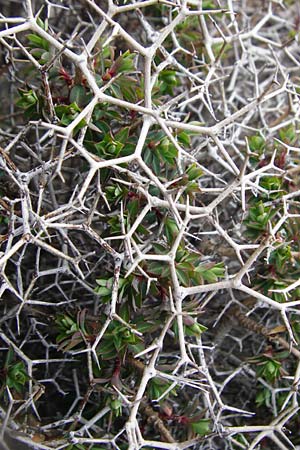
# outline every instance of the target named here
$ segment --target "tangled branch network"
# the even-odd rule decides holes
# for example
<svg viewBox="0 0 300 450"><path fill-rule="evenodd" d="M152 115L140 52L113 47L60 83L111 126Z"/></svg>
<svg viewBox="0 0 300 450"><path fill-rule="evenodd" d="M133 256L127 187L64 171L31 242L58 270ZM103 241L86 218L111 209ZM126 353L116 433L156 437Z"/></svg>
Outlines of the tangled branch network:
<svg viewBox="0 0 300 450"><path fill-rule="evenodd" d="M0 4L1 91L0 140L0 269L1 273L0 362L0 441L4 448L81 449L295 449L299 443L300 326L299 321L300 258L299 235L299 109L300 75L299 48L300 7L298 0L106 0L27 0L20 2L9 0Z"/></svg>

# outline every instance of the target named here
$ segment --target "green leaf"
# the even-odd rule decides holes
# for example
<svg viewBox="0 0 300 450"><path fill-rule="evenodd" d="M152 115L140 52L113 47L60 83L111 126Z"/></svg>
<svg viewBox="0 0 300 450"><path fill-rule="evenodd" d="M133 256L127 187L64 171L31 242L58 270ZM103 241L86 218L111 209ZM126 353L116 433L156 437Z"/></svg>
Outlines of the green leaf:
<svg viewBox="0 0 300 450"><path fill-rule="evenodd" d="M156 378L152 378L147 387L149 395L149 397L153 400L157 399L158 398L169 388L171 383L165 380L155 377ZM174 388L167 394L169 395L174 394L172 395L176 395L176 389Z"/></svg>
<svg viewBox="0 0 300 450"><path fill-rule="evenodd" d="M167 69L166 70L162 70L159 75L158 80L159 84L160 92L162 95L166 94L173 95L174 93L173 88L174 88L180 84L180 81L177 75L176 71Z"/></svg>
<svg viewBox="0 0 300 450"><path fill-rule="evenodd" d="M265 388L264 388L260 390L256 396L255 401L258 407L265 406L267 406L267 408L270 404L271 396L271 392L269 389Z"/></svg>
<svg viewBox="0 0 300 450"><path fill-rule="evenodd" d="M268 223L271 219L277 212L277 208L273 207L266 206L260 199L255 205L249 208L248 217L244 221L247 228L247 233L251 236L256 237L260 234L266 231Z"/></svg>
<svg viewBox="0 0 300 450"><path fill-rule="evenodd" d="M139 343L135 344L129 344L128 346L128 350L133 354L137 354L144 350L145 348L143 344L142 343Z"/></svg>
<svg viewBox="0 0 300 450"><path fill-rule="evenodd" d="M272 358L268 358L259 363L256 369L257 371L257 375L260 377L264 378L269 382L273 382L280 376L280 372L281 364L280 362Z"/></svg>
<svg viewBox="0 0 300 450"><path fill-rule="evenodd" d="M12 362L14 358L14 352L12 347L9 347L7 354L5 365L5 367L8 367Z"/></svg>
<svg viewBox="0 0 300 450"><path fill-rule="evenodd" d="M106 288L107 287L96 287L95 290L96 293L101 296L106 296L111 294L111 290Z"/></svg>
<svg viewBox="0 0 300 450"><path fill-rule="evenodd" d="M139 93L140 90L138 86L137 82L134 78L127 76L123 75L116 79L112 86L119 90L118 91L120 95L118 97L123 98L127 101L131 102L136 103L138 99L142 97L141 93Z"/></svg>
<svg viewBox="0 0 300 450"><path fill-rule="evenodd" d="M113 399L110 404L111 407L113 411L117 418L122 412L122 401L119 399Z"/></svg>
<svg viewBox="0 0 300 450"><path fill-rule="evenodd" d="M190 136L187 132L183 131L177 135L177 138L179 143L188 147L191 145L191 140Z"/></svg>
<svg viewBox="0 0 300 450"><path fill-rule="evenodd" d="M122 91L117 83L114 83L110 86L109 91L110 91L112 96L117 97L115 98L123 99L123 95Z"/></svg>
<svg viewBox="0 0 300 450"><path fill-rule="evenodd" d="M81 85L76 85L74 86L73 86L70 92L70 96L69 98L71 103L75 103L81 108L85 106L86 104L87 96L86 89Z"/></svg>
<svg viewBox="0 0 300 450"><path fill-rule="evenodd" d="M224 276L225 270L224 265L221 261L221 263L213 264L214 265L208 264L202 264L195 268L195 272L199 273L203 278L206 282L213 283L218 281L218 278L223 278Z"/></svg>
<svg viewBox="0 0 300 450"><path fill-rule="evenodd" d="M206 435L210 433L210 427L211 423L210 419L201 419L200 421L196 422L192 422L191 425L194 432L199 435L202 436Z"/></svg>
<svg viewBox="0 0 300 450"><path fill-rule="evenodd" d="M270 190L277 190L281 189L282 183L282 179L278 177L272 176L265 176L267 177L263 177L260 181L260 185L265 189Z"/></svg>
<svg viewBox="0 0 300 450"><path fill-rule="evenodd" d="M84 446L80 444L77 444L75 445L72 444L70 445L65 449L68 450L86 450ZM94 448L93 446L93 450L95 450Z"/></svg>
<svg viewBox="0 0 300 450"><path fill-rule="evenodd" d="M20 89L19 92L20 98L16 103L17 106L24 109L29 108L36 105L38 102L39 101L37 96L35 92L31 89L32 90L25 91Z"/></svg>
<svg viewBox="0 0 300 450"><path fill-rule="evenodd" d="M196 321L194 321L194 323L190 325L185 325L185 334L188 336L194 336L199 337L203 332L207 331L207 327L201 324Z"/></svg>
<svg viewBox="0 0 300 450"><path fill-rule="evenodd" d="M48 29L48 27L47 22L45 22L39 17L36 18L37 25L45 31L49 30Z"/></svg>
<svg viewBox="0 0 300 450"><path fill-rule="evenodd" d="M164 262L159 262L150 262L148 265L148 272L154 275L157 275L163 278L164 278L168 277L170 273L169 268L169 266Z"/></svg>
<svg viewBox="0 0 300 450"><path fill-rule="evenodd" d="M135 199L128 202L127 207L129 214L132 219L135 219L138 213L139 209L139 200L137 199Z"/></svg>
<svg viewBox="0 0 300 450"><path fill-rule="evenodd" d="M248 139L248 141L249 147L251 151L256 153L259 155L261 155L265 147L265 140L262 136L258 135L254 135L256 136L250 136Z"/></svg>
<svg viewBox="0 0 300 450"><path fill-rule="evenodd" d="M282 141L288 144L292 145L295 143L296 137L296 133L294 125L290 125L290 126L283 128L279 131L279 136Z"/></svg>
<svg viewBox="0 0 300 450"><path fill-rule="evenodd" d="M117 66L118 72L118 73L122 72L122 73L135 71L135 66L134 61L136 57L136 53L130 53L129 49L127 51L118 57L114 64Z"/></svg>
<svg viewBox="0 0 300 450"><path fill-rule="evenodd" d="M176 269L176 273L179 281L180 282L186 287L189 286L190 282L190 278L188 273L181 269L177 267Z"/></svg>
<svg viewBox="0 0 300 450"><path fill-rule="evenodd" d="M157 243L153 243L152 246L156 253L159 254L167 254L169 250L165 245Z"/></svg>
<svg viewBox="0 0 300 450"><path fill-rule="evenodd" d="M157 146L155 152L162 160L170 164L174 164L174 159L177 157L178 153L176 148L166 137L162 139L162 141Z"/></svg>
<svg viewBox="0 0 300 450"><path fill-rule="evenodd" d="M129 127L123 127L119 132L115 134L115 140L120 142L124 144L127 140L129 136Z"/></svg>
<svg viewBox="0 0 300 450"><path fill-rule="evenodd" d="M18 393L21 393L25 384L29 379L23 362L18 362L14 364L12 362L8 369L7 370L6 383L7 387L15 389Z"/></svg>
<svg viewBox="0 0 300 450"><path fill-rule="evenodd" d="M202 170L198 167L196 163L193 163L187 168L186 173L188 176L188 180L190 181L197 180L203 174Z"/></svg>
<svg viewBox="0 0 300 450"><path fill-rule="evenodd" d="M180 258L180 261L182 261L190 263L194 265L196 262L197 264L200 258L200 255L197 253L192 253L194 252L184 250L184 254L183 257ZM176 259L177 261L177 257L178 251L176 255ZM194 271L194 268L193 269Z"/></svg>
<svg viewBox="0 0 300 450"><path fill-rule="evenodd" d="M114 335L113 338L114 345L117 351L120 352L120 351L124 345L123 341L121 336L117 335Z"/></svg>
<svg viewBox="0 0 300 450"><path fill-rule="evenodd" d="M97 354L103 358L104 359L109 359L113 358L117 356L117 353L114 344L113 339L109 337L106 337L100 341L100 343L97 348Z"/></svg>
<svg viewBox="0 0 300 450"><path fill-rule="evenodd" d="M154 154L152 156L152 166L153 170L156 175L160 175L161 170L160 161L159 157Z"/></svg>
<svg viewBox="0 0 300 450"><path fill-rule="evenodd" d="M215 9L215 5L214 5L213 1L209 0L204 0L202 6L203 10L211 10Z"/></svg>
<svg viewBox="0 0 300 450"><path fill-rule="evenodd" d="M81 111L79 107L76 102L74 102L68 105L58 105L55 107L55 111L57 116L60 120L60 124L67 126L73 122L73 121L78 115ZM76 134L80 129L86 125L86 122L83 118L77 125L74 130L74 134Z"/></svg>
<svg viewBox="0 0 300 450"><path fill-rule="evenodd" d="M123 143L117 141L110 132L106 134L105 135L100 142L94 144L98 155L101 156L107 156L111 157L112 156L116 157L120 155L121 152L124 145Z"/></svg>
<svg viewBox="0 0 300 450"><path fill-rule="evenodd" d="M174 219L167 217L165 220L165 232L166 238L169 244L171 244L175 241L176 237L178 234L179 230L177 225Z"/></svg>
<svg viewBox="0 0 300 450"><path fill-rule="evenodd" d="M269 260L271 264L275 264L277 270L280 271L285 267L288 262L291 262L292 258L292 256L291 249L289 245L285 245L281 247L280 247L272 252L270 256L270 260Z"/></svg>
<svg viewBox="0 0 300 450"><path fill-rule="evenodd" d="M112 277L108 279L96 279L96 283L99 285L96 287L95 286L95 291L98 295L103 296L111 295L113 283L113 277Z"/></svg>
<svg viewBox="0 0 300 450"><path fill-rule="evenodd" d="M38 35L33 34L29 34L28 36L27 34L27 38L30 42L32 44L39 48L43 48L45 50L49 51L49 42L45 39L41 37Z"/></svg>

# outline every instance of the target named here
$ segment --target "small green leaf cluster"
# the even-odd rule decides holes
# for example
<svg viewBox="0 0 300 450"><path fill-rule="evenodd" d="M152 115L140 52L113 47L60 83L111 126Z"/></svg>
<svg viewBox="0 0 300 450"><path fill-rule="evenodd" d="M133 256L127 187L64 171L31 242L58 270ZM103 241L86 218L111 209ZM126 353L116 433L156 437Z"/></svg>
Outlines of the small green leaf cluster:
<svg viewBox="0 0 300 450"><path fill-rule="evenodd" d="M261 387L263 388L259 389L256 395L255 402L258 407L270 407L271 401L271 390L266 387Z"/></svg>
<svg viewBox="0 0 300 450"><path fill-rule="evenodd" d="M175 70L166 69L166 70L161 71L158 78L159 86L159 92L161 95L165 95L165 94L173 96L174 94L174 90L179 84L180 86L180 82L177 75Z"/></svg>
<svg viewBox="0 0 300 450"><path fill-rule="evenodd" d="M136 354L144 349L143 341L138 335L133 332L134 328L130 329L119 322L113 319L109 325L97 350L97 352L103 360L110 360L116 356L123 357L127 351L132 354ZM133 327L135 327L135 324L129 324Z"/></svg>
<svg viewBox="0 0 300 450"><path fill-rule="evenodd" d="M124 127L118 132L114 134L106 122L100 124L95 121L95 124L98 128L100 132L98 138L98 142L93 141L88 138L85 142L86 148L100 157L104 159L108 159L126 156L133 153L135 149L136 142L136 138L130 135L130 127Z"/></svg>
<svg viewBox="0 0 300 450"><path fill-rule="evenodd" d="M110 83L107 89L107 93L117 98L135 103L142 98L142 79L137 69L136 63L137 61L137 55L127 50L116 58L115 57L113 47L104 47L95 60L94 64L96 71L99 70L102 75L96 77L98 81L98 85L102 86L109 82Z"/></svg>
<svg viewBox="0 0 300 450"><path fill-rule="evenodd" d="M275 291L284 289L291 283L291 279L296 280L300 273L299 246L297 236L298 219L287 219L280 230L277 235L277 242L273 243L273 248L269 255L267 260L265 259L259 267L259 273L257 274L255 282L258 288L266 295L268 295L278 302L282 302L286 300L283 294ZM267 206L261 201L257 204L249 209L249 215L245 222L249 234L257 239L260 235L265 236L268 234L268 223L273 221L276 213L281 214L277 209L271 206ZM299 290L297 287L289 294L293 300L299 296Z"/></svg>
<svg viewBox="0 0 300 450"><path fill-rule="evenodd" d="M271 296L275 301L282 302L286 300L283 293L273 291L285 289L291 282L291 278L296 280L300 272L299 247L297 238L299 227L298 217L285 219L276 235L272 250L265 259L256 265L258 269L256 273L255 284L265 295ZM295 189L294 182L285 178L284 173L272 174L265 173L259 180L257 195L249 197L249 207L244 223L246 230L245 234L256 242L268 236L270 231L285 213L283 203L281 199L283 195L287 194ZM248 138L248 142L251 153L250 162L259 169L269 162L276 147L275 166L284 170L288 164L286 149L278 142L281 141L288 145L296 145L297 135L294 125L290 126L280 129L278 141L267 141L260 135L254 135ZM295 201L288 212L298 215L299 211L298 205ZM295 300L299 294L299 290L295 289L289 294Z"/></svg>
<svg viewBox="0 0 300 450"><path fill-rule="evenodd" d="M269 385L284 387L285 386L283 377L281 376L286 374L285 367L285 364L290 356L289 351L283 351L272 354L269 352L249 360L255 365L257 376L263 379ZM270 388L266 385L260 385L258 388L255 401L258 407L263 407L272 408L271 397L272 399L272 393ZM282 405L286 397L286 393L280 393L276 393L276 403L279 408Z"/></svg>
<svg viewBox="0 0 300 450"><path fill-rule="evenodd" d="M166 164L172 166L170 167L175 167L175 165L177 154L177 150L176 148L165 135L164 131L154 131L148 133L148 138L146 141L146 145L143 154L143 158L146 164L153 169L153 171L156 175L160 175L162 170L162 164Z"/></svg>
<svg viewBox="0 0 300 450"><path fill-rule="evenodd" d="M48 41L38 35L34 34L28 34L27 38L29 42L29 46L31 49L31 54L38 60L40 64L45 64L49 59L49 50L50 46Z"/></svg>
<svg viewBox="0 0 300 450"><path fill-rule="evenodd" d="M262 234L267 232L268 228L268 224L271 223L271 220L277 212L276 209L270 206L266 206L262 200L258 200L260 201L255 202L253 206L249 207L248 216L244 221L245 226L246 224L247 230L247 234L251 237L255 239Z"/></svg>
<svg viewBox="0 0 300 450"><path fill-rule="evenodd" d="M67 314L62 314L57 316L55 322L58 329L58 333L55 341L59 344L59 349L63 351L68 351L76 347L84 342L84 334L86 334L86 330L80 328L78 321Z"/></svg>
<svg viewBox="0 0 300 450"><path fill-rule="evenodd" d="M19 89L19 99L16 103L16 105L24 110L25 117L29 119L39 118L39 112L41 101L42 100L38 97L36 92L32 89L25 90Z"/></svg>
<svg viewBox="0 0 300 450"><path fill-rule="evenodd" d="M183 316L183 325L184 335L187 336L191 336L198 337L204 332L207 330L207 327L197 322L197 319L195 319L191 316L187 314ZM179 335L177 322L175 321L173 325L173 329L175 334L175 336L178 340Z"/></svg>
<svg viewBox="0 0 300 450"><path fill-rule="evenodd" d="M79 107L76 102L74 102L68 105L59 105L55 107L55 112L57 116L60 120L60 124L66 126L68 126L78 115L81 111ZM76 132L80 130L86 123L84 119L82 119L79 124L75 127L74 132L76 135Z"/></svg>
<svg viewBox="0 0 300 450"><path fill-rule="evenodd" d="M179 247L176 253L175 263L176 275L184 287L202 284L206 282L213 283L224 277L225 273L224 262L216 263L205 263L201 262L201 255L183 247ZM170 272L170 268L168 264L163 264L159 261L152 261L145 265L145 270L151 275L157 275L164 285L171 279ZM167 218L165 221L165 235L168 241L168 244L172 244L177 236L178 230L177 225L173 219ZM165 245L153 243L153 247L158 254L167 254L169 249Z"/></svg>
<svg viewBox="0 0 300 450"><path fill-rule="evenodd" d="M72 88L70 90L69 97L70 105L66 105L68 106L75 105L79 110L79 111L88 104L92 97L91 93L88 92L86 88L83 84L74 84ZM68 125L69 124L62 121L63 126L64 125Z"/></svg>
<svg viewBox="0 0 300 450"><path fill-rule="evenodd" d="M286 144L290 145L292 146L296 144L298 138L297 137L297 133L294 125L292 124L289 125L280 129L279 132L279 139Z"/></svg>
<svg viewBox="0 0 300 450"><path fill-rule="evenodd" d="M265 353L249 359L250 363L255 365L257 377L261 378L270 385L276 385L281 381L281 377L284 372L283 363L285 359L289 357L289 352L278 352L273 354L272 350ZM258 388L256 396L255 402L258 407L265 407L270 408L271 404L271 391L266 385L262 385Z"/></svg>
<svg viewBox="0 0 300 450"><path fill-rule="evenodd" d="M118 297L119 301L124 300L139 307L141 307L143 296L145 293L146 285L145 280L141 277L137 275L133 274L125 278L119 277L118 293ZM105 303L109 302L111 298L112 291L114 279L112 276L108 278L102 278L96 279L97 286L95 287L95 291L100 297L102 302Z"/></svg>
<svg viewBox="0 0 300 450"><path fill-rule="evenodd" d="M2 395L6 387L15 390L18 394L22 393L25 387L26 382L29 380L29 376L27 374L24 363L22 361L16 362L15 359L15 355L13 349L9 348L6 359L3 369L1 369L0 374L0 378L1 386L0 395Z"/></svg>
<svg viewBox="0 0 300 450"><path fill-rule="evenodd" d="M50 46L49 41L39 35L35 33L27 35L28 44L30 51L31 55L42 65L47 63L51 58ZM37 17L37 23L44 31L48 30L47 24Z"/></svg>
<svg viewBox="0 0 300 450"><path fill-rule="evenodd" d="M271 383L272 383L280 377L280 375L281 363L275 359L271 357L262 357L260 361L257 362L257 368L256 366L257 375L258 377L262 377L263 378L267 381Z"/></svg>
<svg viewBox="0 0 300 450"><path fill-rule="evenodd" d="M86 310L83 310L78 313L76 319L67 314L59 315L56 319L56 324L58 331L56 341L59 345L59 350L66 352L71 350L77 347L84 348L88 342L93 343L99 331L104 324L104 319L100 319L93 317L89 317ZM134 332L135 328L134 324L129 328L118 321L114 320L110 323L97 350L97 352L102 359L107 360L124 355L128 349L131 353L141 352L144 348L141 338ZM120 313L123 320L129 320L128 314L129 312L128 308L123 307ZM100 286L100 290L107 288L103 286Z"/></svg>
<svg viewBox="0 0 300 450"><path fill-rule="evenodd" d="M157 377L153 377L148 384L147 388L147 392L149 396L150 399L154 401L158 399L163 398L165 393L167 393L167 397L171 395L176 396L176 387L171 388L172 384L172 382L168 381L168 380Z"/></svg>

